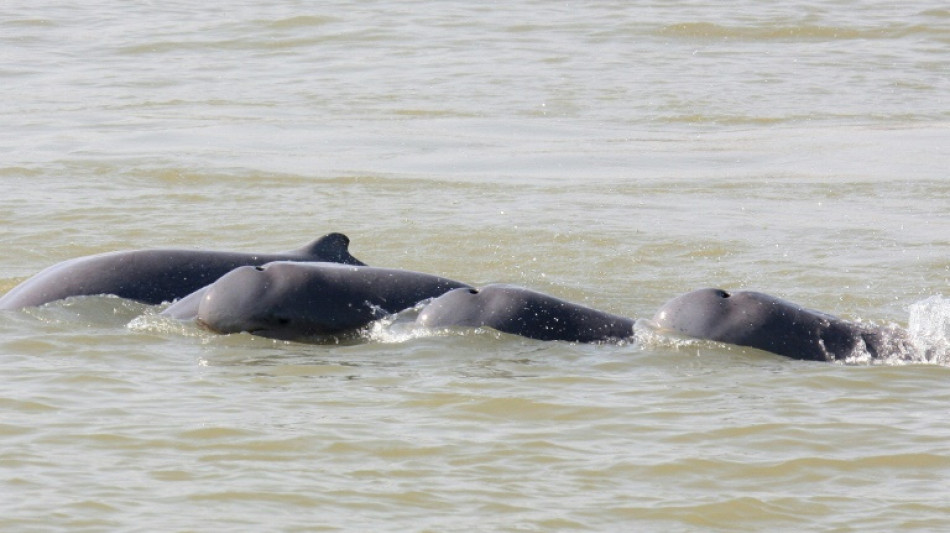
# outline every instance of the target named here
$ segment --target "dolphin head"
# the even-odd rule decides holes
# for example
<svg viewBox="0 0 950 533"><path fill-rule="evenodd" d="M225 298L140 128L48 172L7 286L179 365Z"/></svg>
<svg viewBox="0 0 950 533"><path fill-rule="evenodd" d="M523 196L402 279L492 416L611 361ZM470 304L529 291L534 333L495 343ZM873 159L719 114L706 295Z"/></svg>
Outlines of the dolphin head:
<svg viewBox="0 0 950 533"><path fill-rule="evenodd" d="M751 347L798 359L826 361L845 356L853 350L862 330L859 326L837 318L764 293L749 291L728 292L720 289L702 289L682 295L667 302L653 317L653 322L659 327L692 337Z"/></svg>
<svg viewBox="0 0 950 533"><path fill-rule="evenodd" d="M425 327L436 328L455 326L466 327L479 327L484 325L483 310L481 291L475 288L456 288L434 299L424 307L417 318L417 323Z"/></svg>
<svg viewBox="0 0 950 533"><path fill-rule="evenodd" d="M267 307L268 293L272 282L264 266L244 266L235 269L220 278L206 289L198 305L197 320L202 327L221 334L244 332L254 333L267 328L273 319L272 315L266 311Z"/></svg>
<svg viewBox="0 0 950 533"><path fill-rule="evenodd" d="M223 334L243 332L281 340L317 340L321 337L333 336L360 327L381 316L381 311L360 299L354 299L349 290L353 285L358 288L359 280L348 282L345 273L365 267L335 264L280 261L258 266L245 266L233 270L208 287L198 306L196 321L204 328Z"/></svg>
<svg viewBox="0 0 950 533"><path fill-rule="evenodd" d="M687 293L672 299L663 305L654 316L652 320L659 328L673 331L683 335L696 338L730 342L728 338L732 319L735 313L734 296L729 292L716 288L706 288Z"/></svg>

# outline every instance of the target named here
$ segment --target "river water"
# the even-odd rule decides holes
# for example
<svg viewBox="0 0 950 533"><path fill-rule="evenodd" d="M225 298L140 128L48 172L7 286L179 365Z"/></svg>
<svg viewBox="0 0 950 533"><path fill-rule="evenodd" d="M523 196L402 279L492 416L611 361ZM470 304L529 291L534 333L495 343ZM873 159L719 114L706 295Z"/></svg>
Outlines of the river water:
<svg viewBox="0 0 950 533"><path fill-rule="evenodd" d="M11 2L0 9L0 293L59 260L105 251L151 247L286 251L332 230L349 234L352 254L371 265L422 270L474 283L511 282L626 316L648 318L666 299L703 286L760 290L850 319L905 327L931 354L904 361L800 362L758 351L670 338L643 327L637 342L594 346L528 340L489 332L420 334L397 323L377 324L364 342L327 346L277 342L245 335L217 336L155 317L156 309L112 298L82 298L0 316L0 529L23 531L556 531L938 531L950 528L950 294L950 9L936 1L678 2L310 2L275 0L202 5L189 2Z"/></svg>

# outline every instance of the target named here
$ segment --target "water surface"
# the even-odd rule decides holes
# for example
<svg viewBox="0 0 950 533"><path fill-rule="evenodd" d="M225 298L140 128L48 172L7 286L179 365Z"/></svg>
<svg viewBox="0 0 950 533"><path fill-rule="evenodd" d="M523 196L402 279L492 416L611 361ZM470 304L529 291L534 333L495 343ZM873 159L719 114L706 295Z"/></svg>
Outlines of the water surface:
<svg viewBox="0 0 950 533"><path fill-rule="evenodd" d="M59 260L112 250L164 246L272 251L291 249L332 230L350 235L353 254L368 264L422 270L475 283L513 282L626 316L649 317L666 299L702 286L760 290L855 320L906 327L938 353L930 360L821 364L788 360L761 352L644 333L638 342L604 346L544 343L495 334L414 335L395 324L376 328L369 342L331 346L282 343L240 335L220 337L153 318L154 309L112 298L80 299L0 316L0 358L7 377L0 386L1 527L13 530L168 530L613 531L942 530L950 526L950 426L946 418L950 202L950 11L938 2L742 2L726 8L710 3L522 2L485 6L459 2L345 2L320 5L276 0L214 7L180 2L6 3L0 13L0 156L0 292Z"/></svg>

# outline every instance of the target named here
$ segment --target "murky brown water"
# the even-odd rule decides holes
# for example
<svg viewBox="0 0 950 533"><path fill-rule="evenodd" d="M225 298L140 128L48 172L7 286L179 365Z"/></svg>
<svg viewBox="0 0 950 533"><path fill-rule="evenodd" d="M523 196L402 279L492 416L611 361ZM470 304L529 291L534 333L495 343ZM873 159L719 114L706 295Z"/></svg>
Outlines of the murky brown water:
<svg viewBox="0 0 950 533"><path fill-rule="evenodd" d="M83 299L0 316L0 487L0 528L12 530L180 530L609 531L942 530L950 525L950 424L947 419L950 251L950 80L950 11L936 2L799 2L778 6L748 1L727 9L695 1L673 6L602 2L582 4L350 3L312 7L293 2L231 3L226 7L108 3L94 7L14 2L0 10L0 113L7 132L0 141L0 292L61 259L116 249L169 246L275 251L293 248L331 230L349 234L354 255L370 264L423 270L475 283L513 282L627 316L648 317L669 297L703 286L757 289L850 318L909 327L939 355L928 364L815 365L750 350L644 335L640 342L615 347L544 343L493 334L417 335L397 323L378 327L369 342L331 347L277 343L244 335L218 337L147 315L155 310L110 298Z"/></svg>

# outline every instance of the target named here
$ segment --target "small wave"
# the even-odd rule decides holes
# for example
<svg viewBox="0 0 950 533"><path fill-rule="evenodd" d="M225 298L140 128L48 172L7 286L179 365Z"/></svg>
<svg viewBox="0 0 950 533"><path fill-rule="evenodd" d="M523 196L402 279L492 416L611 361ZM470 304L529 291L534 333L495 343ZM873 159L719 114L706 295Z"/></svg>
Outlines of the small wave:
<svg viewBox="0 0 950 533"><path fill-rule="evenodd" d="M704 22L687 22L663 27L657 33L661 36L690 39L760 41L786 40L799 41L807 40L812 41L870 39L891 39L903 37L912 33L926 32L926 27L914 27L899 25L869 28L852 28L840 26L803 25L730 26Z"/></svg>
<svg viewBox="0 0 950 533"><path fill-rule="evenodd" d="M132 317L142 313L147 305L111 295L85 295L71 297L51 302L39 306L22 309L24 313L46 324L53 325L66 325L85 324L89 326L111 326L117 323L125 323Z"/></svg>
<svg viewBox="0 0 950 533"><path fill-rule="evenodd" d="M270 28L284 30L284 29L315 28L339 21L339 18L330 16L306 15L299 15L291 17L277 20L262 22Z"/></svg>

